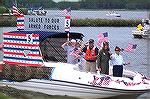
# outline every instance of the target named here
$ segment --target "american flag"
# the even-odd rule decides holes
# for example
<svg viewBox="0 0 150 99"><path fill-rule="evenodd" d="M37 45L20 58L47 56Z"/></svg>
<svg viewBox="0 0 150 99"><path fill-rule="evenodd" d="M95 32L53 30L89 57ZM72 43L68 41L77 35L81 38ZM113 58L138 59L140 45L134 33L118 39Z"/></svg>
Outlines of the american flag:
<svg viewBox="0 0 150 99"><path fill-rule="evenodd" d="M128 43L128 44L127 48L123 49L127 52L134 52L137 46L136 44Z"/></svg>
<svg viewBox="0 0 150 99"><path fill-rule="evenodd" d="M108 42L108 33L106 32L104 33L99 33L97 37L98 37L98 46L101 46L103 42Z"/></svg>
<svg viewBox="0 0 150 99"><path fill-rule="evenodd" d="M20 13L18 9L14 3L13 8L13 15L17 17L17 30L24 30L24 14Z"/></svg>
<svg viewBox="0 0 150 99"><path fill-rule="evenodd" d="M102 84L102 85L107 86L109 85L112 80L109 76L106 76L103 81Z"/></svg>
<svg viewBox="0 0 150 99"><path fill-rule="evenodd" d="M42 55L40 54L39 43L39 35L37 34L27 34L12 32L4 32L3 37L4 37L3 44L4 44L3 51L4 53L3 62L9 64L16 64L26 66L42 66L43 64Z"/></svg>
<svg viewBox="0 0 150 99"><path fill-rule="evenodd" d="M17 17L17 30L24 30L24 14L19 14Z"/></svg>
<svg viewBox="0 0 150 99"><path fill-rule="evenodd" d="M78 48L77 48L73 49L73 50L70 54L71 56L78 57L80 52Z"/></svg>
<svg viewBox="0 0 150 99"><path fill-rule="evenodd" d="M69 8L64 9L62 12L63 15L70 15L71 13L71 7L67 7Z"/></svg>
<svg viewBox="0 0 150 99"><path fill-rule="evenodd" d="M20 15L19 11L15 4L13 4L12 11L14 16L16 16Z"/></svg>
<svg viewBox="0 0 150 99"><path fill-rule="evenodd" d="M99 80L99 77L96 77L94 74L93 78L94 78L92 82L90 82L90 84L95 85L97 85L97 81Z"/></svg>
<svg viewBox="0 0 150 99"><path fill-rule="evenodd" d="M0 51L3 47L3 44L4 43L0 42Z"/></svg>

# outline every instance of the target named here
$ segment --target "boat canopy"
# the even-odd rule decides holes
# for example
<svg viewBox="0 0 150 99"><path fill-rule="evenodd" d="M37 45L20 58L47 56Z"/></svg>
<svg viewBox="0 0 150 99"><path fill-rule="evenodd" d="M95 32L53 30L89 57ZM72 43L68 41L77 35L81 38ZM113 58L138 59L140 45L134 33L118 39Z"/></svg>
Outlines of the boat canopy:
<svg viewBox="0 0 150 99"><path fill-rule="evenodd" d="M26 34L39 34L39 38L40 42L46 39L47 38L67 38L68 36L67 37L68 33L69 33L69 38L80 39L81 39L85 36L81 33L74 32L62 32L64 33L60 32L56 32L42 31L12 31L8 33L13 33Z"/></svg>

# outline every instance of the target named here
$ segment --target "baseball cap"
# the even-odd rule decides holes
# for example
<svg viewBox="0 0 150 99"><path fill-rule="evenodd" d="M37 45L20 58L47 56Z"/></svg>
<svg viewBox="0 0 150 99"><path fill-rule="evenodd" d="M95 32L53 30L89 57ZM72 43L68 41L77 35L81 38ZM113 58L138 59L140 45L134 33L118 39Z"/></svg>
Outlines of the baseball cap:
<svg viewBox="0 0 150 99"><path fill-rule="evenodd" d="M94 43L94 41L95 40L91 39L90 38L89 43Z"/></svg>
<svg viewBox="0 0 150 99"><path fill-rule="evenodd" d="M115 49L115 51L121 51L121 49L120 48L116 46Z"/></svg>

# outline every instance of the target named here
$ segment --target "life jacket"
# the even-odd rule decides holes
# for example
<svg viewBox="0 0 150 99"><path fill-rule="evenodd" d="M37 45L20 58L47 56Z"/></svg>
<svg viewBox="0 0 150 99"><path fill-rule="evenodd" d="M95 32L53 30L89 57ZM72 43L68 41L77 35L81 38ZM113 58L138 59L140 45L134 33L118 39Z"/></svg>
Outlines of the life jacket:
<svg viewBox="0 0 150 99"><path fill-rule="evenodd" d="M93 47L90 51L90 48L88 46L84 57L86 61L87 60L91 60L96 61L96 55L95 48L97 47ZM90 57L90 58L89 59L89 57Z"/></svg>

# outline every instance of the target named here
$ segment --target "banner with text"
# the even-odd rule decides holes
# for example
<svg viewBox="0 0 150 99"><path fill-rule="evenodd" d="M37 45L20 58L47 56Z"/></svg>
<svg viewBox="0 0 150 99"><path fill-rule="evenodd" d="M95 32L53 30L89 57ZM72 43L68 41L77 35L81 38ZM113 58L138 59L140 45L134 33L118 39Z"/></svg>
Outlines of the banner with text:
<svg viewBox="0 0 150 99"><path fill-rule="evenodd" d="M36 16L26 15L25 18L25 30L34 31L49 31L54 32L52 31L59 32L65 32L65 27L64 29L65 21L65 17L57 16Z"/></svg>

